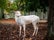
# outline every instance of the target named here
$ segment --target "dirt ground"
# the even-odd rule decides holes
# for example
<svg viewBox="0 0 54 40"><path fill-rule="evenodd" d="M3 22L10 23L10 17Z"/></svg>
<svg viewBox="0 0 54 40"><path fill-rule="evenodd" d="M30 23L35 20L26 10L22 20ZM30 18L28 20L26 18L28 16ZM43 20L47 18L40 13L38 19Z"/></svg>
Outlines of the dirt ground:
<svg viewBox="0 0 54 40"><path fill-rule="evenodd" d="M1 20L0 21L0 40L22 40L23 38L23 27L22 29L22 33L20 34L22 34L20 38L19 35L19 27L16 23L14 19L3 19ZM31 24L26 25L26 35L25 40L43 40L47 33L47 21L45 20L40 20L39 24L37 24L39 28L38 33L37 35L32 36L33 30L34 32L33 25Z"/></svg>

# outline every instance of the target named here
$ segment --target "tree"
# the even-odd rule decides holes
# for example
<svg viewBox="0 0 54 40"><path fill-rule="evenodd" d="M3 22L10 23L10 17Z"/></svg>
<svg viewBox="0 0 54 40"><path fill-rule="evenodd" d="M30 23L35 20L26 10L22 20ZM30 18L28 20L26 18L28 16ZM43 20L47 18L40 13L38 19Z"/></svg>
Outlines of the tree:
<svg viewBox="0 0 54 40"><path fill-rule="evenodd" d="M4 18L4 9L5 9L7 4L7 0L0 0L0 6L2 14L2 18Z"/></svg>
<svg viewBox="0 0 54 40"><path fill-rule="evenodd" d="M48 0L49 4L49 8L48 19L48 32L45 39L48 40L54 40L54 0Z"/></svg>

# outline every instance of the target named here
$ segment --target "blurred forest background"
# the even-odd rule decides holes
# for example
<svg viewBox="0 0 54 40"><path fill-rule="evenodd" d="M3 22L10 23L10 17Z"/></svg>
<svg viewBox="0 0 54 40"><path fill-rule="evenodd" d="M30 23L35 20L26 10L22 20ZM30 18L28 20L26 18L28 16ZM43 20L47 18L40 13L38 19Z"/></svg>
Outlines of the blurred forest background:
<svg viewBox="0 0 54 40"><path fill-rule="evenodd" d="M0 0L0 19L5 18L6 19L10 18L14 18L14 14L13 11L16 10L20 10L23 15L28 15L33 14L37 15L42 19L47 19L47 14L48 16L47 12L48 14L48 8L49 10L48 5L48 0Z"/></svg>

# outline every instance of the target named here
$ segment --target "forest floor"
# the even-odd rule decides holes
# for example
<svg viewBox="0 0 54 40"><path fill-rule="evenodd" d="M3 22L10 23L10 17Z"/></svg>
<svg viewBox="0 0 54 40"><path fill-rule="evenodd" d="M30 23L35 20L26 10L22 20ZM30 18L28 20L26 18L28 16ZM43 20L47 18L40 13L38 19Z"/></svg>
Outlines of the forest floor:
<svg viewBox="0 0 54 40"><path fill-rule="evenodd" d="M16 23L14 19L3 19L1 20L0 21L0 40L22 40L23 38L23 27L22 29L22 33L20 34L22 34L20 38L19 35L19 27ZM37 35L32 36L33 30L34 32L33 25L31 24L26 25L26 35L25 40L44 40L45 35L46 37L47 31L47 21L45 20L40 20L39 24L37 24L39 28L38 33Z"/></svg>

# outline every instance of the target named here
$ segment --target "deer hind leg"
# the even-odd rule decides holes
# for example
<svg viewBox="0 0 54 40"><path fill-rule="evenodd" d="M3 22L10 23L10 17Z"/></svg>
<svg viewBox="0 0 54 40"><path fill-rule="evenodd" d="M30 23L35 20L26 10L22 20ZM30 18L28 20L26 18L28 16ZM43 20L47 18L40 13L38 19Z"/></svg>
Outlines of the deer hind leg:
<svg viewBox="0 0 54 40"><path fill-rule="evenodd" d="M34 31L32 36L34 36L36 31L36 23L34 23L36 22L32 23L34 28Z"/></svg>
<svg viewBox="0 0 54 40"><path fill-rule="evenodd" d="M38 26L36 24L36 36L38 32Z"/></svg>

